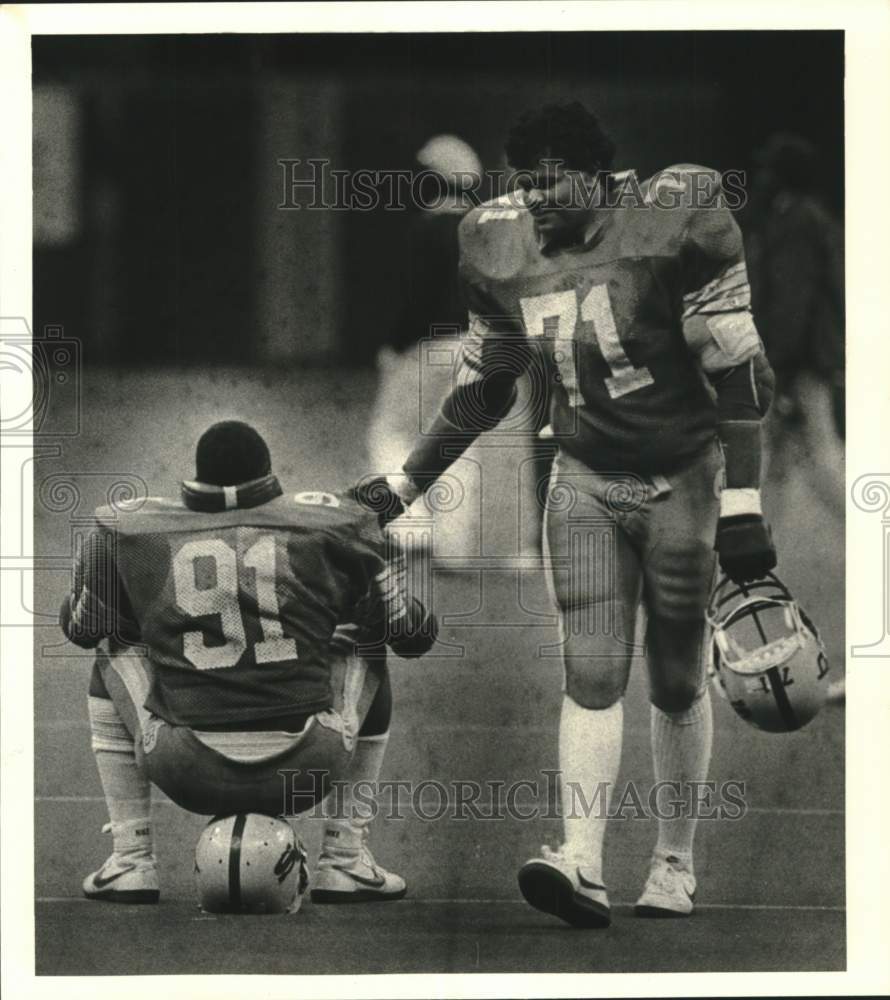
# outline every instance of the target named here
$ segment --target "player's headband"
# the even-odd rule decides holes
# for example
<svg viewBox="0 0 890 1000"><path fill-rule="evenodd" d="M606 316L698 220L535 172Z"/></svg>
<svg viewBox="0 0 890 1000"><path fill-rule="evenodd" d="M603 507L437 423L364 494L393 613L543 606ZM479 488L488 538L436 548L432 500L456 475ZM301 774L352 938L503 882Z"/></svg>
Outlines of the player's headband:
<svg viewBox="0 0 890 1000"><path fill-rule="evenodd" d="M208 513L237 509L247 509L256 507L282 495L282 488L274 473L242 484L230 486L219 486L203 483L196 480L181 482L181 495L184 503L189 510Z"/></svg>

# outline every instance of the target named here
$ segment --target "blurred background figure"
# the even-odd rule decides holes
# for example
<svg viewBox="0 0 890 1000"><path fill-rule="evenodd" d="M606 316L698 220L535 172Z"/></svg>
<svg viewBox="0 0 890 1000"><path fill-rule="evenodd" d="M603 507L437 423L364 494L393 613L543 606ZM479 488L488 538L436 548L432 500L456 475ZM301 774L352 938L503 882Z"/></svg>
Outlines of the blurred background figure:
<svg viewBox="0 0 890 1000"><path fill-rule="evenodd" d="M455 135L442 135L431 138L416 154L415 171L429 171L431 183L423 186L421 200L406 222L405 272L398 293L399 307L388 337L378 353L379 389L369 435L369 450L373 471L390 472L389 464L399 462L404 452L402 441L410 441L423 421L415 402L419 397L418 373L420 360L417 345L431 336L456 337L467 327L467 310L461 300L457 280L458 252L457 231L460 220L473 204L461 190L462 178L481 177L482 165L471 147ZM438 196L434 188L438 179Z"/></svg>
<svg viewBox="0 0 890 1000"><path fill-rule="evenodd" d="M378 390L369 428L368 447L371 471L386 474L397 472L418 431L428 426L456 368L450 365L429 366L429 350L452 352L456 362L459 340L467 327L467 310L460 295L458 279L458 226L481 189L482 165L473 147L454 134L433 135L416 153L414 169L425 181L416 188L420 197L406 223L403 279L396 293L400 298L395 320L377 356ZM479 553L474 541L478 531L479 505L471 503L474 485L463 481L464 499L456 508L436 515L436 549L443 555L458 557ZM428 534L418 535L403 518L391 529L407 548L416 547ZM435 513L419 501L417 514L431 516Z"/></svg>
<svg viewBox="0 0 890 1000"><path fill-rule="evenodd" d="M373 472L386 474L398 471L419 430L429 427L456 371L459 343L468 326L468 313L460 292L458 276L458 227L466 212L491 195L483 181L483 165L473 148L457 135L445 134L431 137L416 154L414 167L424 179L416 189L421 195L407 226L404 279L399 289L400 304L387 338L377 354L378 390L369 430L368 451ZM423 547L430 532L417 529L423 518L435 527L434 555L459 561L481 554L482 475L488 466L480 449L471 447L464 461L456 463L449 474L459 481L455 498L437 511L435 496L419 499L410 516L394 524L390 529L406 548ZM555 449L545 427L543 440L536 435L546 421L546 407L538 407L542 418L527 429L526 456L520 486L523 496L518 534L519 555L540 558L541 524L547 483ZM527 410L530 387L523 378L515 412ZM453 358L453 364L437 363L438 359Z"/></svg>
<svg viewBox="0 0 890 1000"><path fill-rule="evenodd" d="M844 517L845 493L844 462L845 402L844 234L842 225L832 216L816 191L819 159L814 145L800 136L777 132L756 152L745 229L745 238L754 314L777 380L775 398L765 426L765 475L776 485L785 481L791 470L806 470L807 485L840 517ZM837 705L845 701L845 682L842 677L831 684L828 698Z"/></svg>
<svg viewBox="0 0 890 1000"><path fill-rule="evenodd" d="M745 239L754 313L777 379L776 396L767 426L767 460L770 476L781 477L790 465L802 464L811 470L812 485L828 503L842 513L844 504L844 361L844 233L816 192L818 158L814 145L795 134L777 133L754 154L755 164L745 222Z"/></svg>

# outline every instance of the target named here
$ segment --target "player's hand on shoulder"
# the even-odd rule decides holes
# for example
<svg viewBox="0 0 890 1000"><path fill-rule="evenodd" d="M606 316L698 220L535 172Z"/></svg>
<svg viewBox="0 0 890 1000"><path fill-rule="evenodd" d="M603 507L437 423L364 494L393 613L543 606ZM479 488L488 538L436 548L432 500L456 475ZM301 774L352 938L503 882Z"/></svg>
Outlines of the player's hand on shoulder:
<svg viewBox="0 0 890 1000"><path fill-rule="evenodd" d="M419 492L405 474L386 476L367 476L358 481L349 492L349 496L364 508L376 514L382 528L404 514Z"/></svg>

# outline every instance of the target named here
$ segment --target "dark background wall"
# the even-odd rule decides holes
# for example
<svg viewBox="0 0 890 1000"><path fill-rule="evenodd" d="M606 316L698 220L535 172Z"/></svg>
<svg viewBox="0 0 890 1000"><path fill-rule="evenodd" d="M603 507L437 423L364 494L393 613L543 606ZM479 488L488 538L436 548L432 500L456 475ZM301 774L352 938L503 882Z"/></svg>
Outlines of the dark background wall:
<svg viewBox="0 0 890 1000"><path fill-rule="evenodd" d="M820 192L838 216L843 212L843 35L839 32L582 33L296 36L41 37L34 40L35 124L35 322L60 324L83 341L86 362L165 364L368 362L394 316L404 269L405 211L284 211L282 158L326 157L336 169L406 169L431 134L457 132L475 147L487 169L500 167L502 137L517 111L543 101L576 97L593 107L618 144L617 166L635 167L642 176L673 162L699 162L721 168L749 169L752 151L775 131L793 131L812 140L820 151Z"/></svg>

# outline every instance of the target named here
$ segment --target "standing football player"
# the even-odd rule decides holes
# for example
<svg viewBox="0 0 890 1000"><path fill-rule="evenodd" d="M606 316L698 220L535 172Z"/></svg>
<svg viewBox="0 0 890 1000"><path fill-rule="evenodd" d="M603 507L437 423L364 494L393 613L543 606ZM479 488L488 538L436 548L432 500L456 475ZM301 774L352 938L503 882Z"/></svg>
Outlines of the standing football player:
<svg viewBox="0 0 890 1000"><path fill-rule="evenodd" d="M495 425L511 406L517 374L539 366L548 376L552 427L558 442L546 517L550 583L560 612L565 681L559 736L565 842L522 866L518 886L529 904L577 926L602 927L610 924L610 908L601 867L606 810L579 811L572 786L590 794L615 785L621 755L624 695L629 675L638 607L645 609L655 779L685 790L707 777L712 743L712 715L702 656L706 605L714 575L714 549L724 572L740 583L760 578L776 565L776 556L760 503L761 421L771 399L773 378L752 319L740 229L720 198L719 178L704 167L675 166L640 184L633 172L610 173L614 148L594 116L578 103L543 107L520 118L506 141L507 160L520 175L520 190L471 211L460 227L460 274L472 316L458 376L434 423L405 461L402 474L374 481L388 518L426 489L480 432ZM686 916L692 912L696 881L692 856L696 818L690 801L676 818L661 818L651 868L635 911L639 916ZM590 626L611 616L612 628Z"/></svg>
<svg viewBox="0 0 890 1000"><path fill-rule="evenodd" d="M82 888L87 898L119 902L157 902L160 894L150 818L151 781L184 809L207 815L303 811L318 803L334 780L376 782L388 738L391 700L383 643L406 658L423 655L435 641L436 619L404 591L398 564L384 559L387 548L378 520L349 496L324 493L283 494L262 436L245 423L230 421L212 425L197 443L195 480L183 482L181 500L151 497L115 508L101 507L76 561L74 589L62 605L61 622L67 638L85 648L100 646L89 687L89 713L93 748L109 812L114 851L100 870L87 877ZM377 864L366 845L370 812L356 808L349 786L339 810L328 819L312 897L321 902L397 899L405 894L405 881ZM364 687L341 712L334 710L331 671L336 656L335 630L344 622L358 623L369 654ZM125 653L131 643L145 646L146 657ZM349 643L342 628L336 642ZM285 789L281 771L293 779Z"/></svg>

